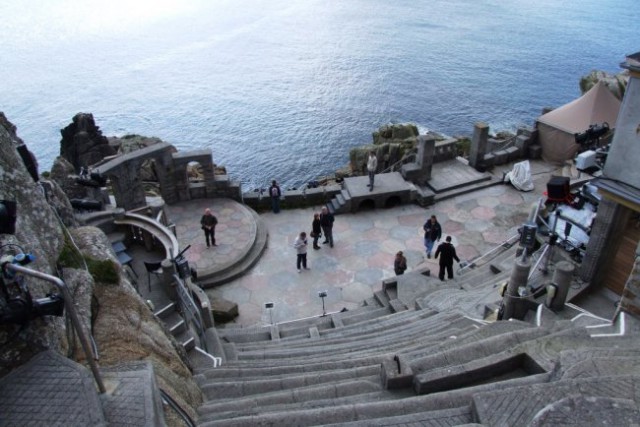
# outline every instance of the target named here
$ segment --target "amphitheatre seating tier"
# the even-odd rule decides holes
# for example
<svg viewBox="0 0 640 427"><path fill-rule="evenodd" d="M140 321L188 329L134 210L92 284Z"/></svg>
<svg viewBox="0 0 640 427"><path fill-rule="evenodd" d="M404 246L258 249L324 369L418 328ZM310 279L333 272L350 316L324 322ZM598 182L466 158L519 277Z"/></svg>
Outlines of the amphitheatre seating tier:
<svg viewBox="0 0 640 427"><path fill-rule="evenodd" d="M438 336L448 328L463 327L473 328L476 324L471 320L461 316L445 314L441 316L433 316L421 322L416 322L398 330L389 330L361 336L356 339L342 339L338 341L316 340L310 340L303 346L249 350L236 346L237 355L239 359L263 359L286 358L306 356L314 356L318 354L329 354L333 356L343 353L352 353L357 351L368 350L373 347L377 349L402 347L406 343L412 343L421 338L425 339L433 335Z"/></svg>
<svg viewBox="0 0 640 427"><path fill-rule="evenodd" d="M355 337L362 338L390 330L392 332L401 326L403 327L408 326L422 319L427 318L437 313L432 311L422 310L417 311L408 311L394 315L387 314L387 316L376 318L375 321L363 322L339 328L324 330L320 333L318 338L305 340L300 337L293 339L286 339L278 341L236 344L236 348L245 350L275 348L296 348L308 346L324 345L328 343L352 342Z"/></svg>

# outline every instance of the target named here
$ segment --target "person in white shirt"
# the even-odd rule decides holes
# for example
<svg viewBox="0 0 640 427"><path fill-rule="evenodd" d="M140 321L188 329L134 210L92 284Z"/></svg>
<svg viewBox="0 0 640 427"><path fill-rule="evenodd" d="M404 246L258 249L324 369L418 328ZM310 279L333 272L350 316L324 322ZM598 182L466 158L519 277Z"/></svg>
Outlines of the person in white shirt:
<svg viewBox="0 0 640 427"><path fill-rule="evenodd" d="M297 254L297 260L296 264L298 272L301 272L301 266L306 270L310 270L307 266L307 236L305 232L301 232L295 240L293 245L296 250Z"/></svg>
<svg viewBox="0 0 640 427"><path fill-rule="evenodd" d="M370 189L370 191L372 191L374 187L374 179L377 168L378 163L376 155L374 151L370 151L367 163L367 169L369 178L369 182L368 186Z"/></svg>

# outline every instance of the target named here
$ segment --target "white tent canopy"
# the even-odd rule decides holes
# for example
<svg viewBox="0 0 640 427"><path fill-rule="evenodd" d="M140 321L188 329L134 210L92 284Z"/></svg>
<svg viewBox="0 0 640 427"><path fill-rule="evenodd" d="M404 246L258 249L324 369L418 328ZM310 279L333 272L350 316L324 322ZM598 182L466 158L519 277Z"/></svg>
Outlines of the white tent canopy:
<svg viewBox="0 0 640 427"><path fill-rule="evenodd" d="M542 149L542 156L545 161L554 164L561 164L565 161L573 158L577 153L579 145L575 143L575 134L584 132L591 125L607 122L612 129L616 122L621 103L607 88L604 83L598 81L589 91L579 98L537 118L539 134L539 139Z"/></svg>

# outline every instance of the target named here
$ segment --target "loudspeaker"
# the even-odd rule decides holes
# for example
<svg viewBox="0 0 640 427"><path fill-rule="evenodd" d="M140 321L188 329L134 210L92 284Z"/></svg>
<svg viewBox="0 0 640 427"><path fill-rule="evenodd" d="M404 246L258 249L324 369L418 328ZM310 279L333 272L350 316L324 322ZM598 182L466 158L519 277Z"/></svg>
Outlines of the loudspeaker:
<svg viewBox="0 0 640 427"><path fill-rule="evenodd" d="M566 200L570 193L570 178L561 176L552 176L547 184L547 195L548 199L558 201L562 201Z"/></svg>

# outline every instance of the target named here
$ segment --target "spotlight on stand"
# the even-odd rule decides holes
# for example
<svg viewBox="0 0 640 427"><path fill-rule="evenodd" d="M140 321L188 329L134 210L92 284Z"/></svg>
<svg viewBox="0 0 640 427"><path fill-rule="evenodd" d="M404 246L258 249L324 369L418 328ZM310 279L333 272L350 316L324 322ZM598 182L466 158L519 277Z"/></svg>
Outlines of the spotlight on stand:
<svg viewBox="0 0 640 427"><path fill-rule="evenodd" d="M327 292L325 289L324 291L320 291L319 290L318 295L322 300L322 306L323 312L322 317L326 316L325 304L325 300L324 300L327 296Z"/></svg>
<svg viewBox="0 0 640 427"><path fill-rule="evenodd" d="M608 133L610 129L608 122L603 122L601 125L595 124L590 125L588 129L581 133L574 133L575 142L579 145L584 146L590 145L590 143L597 143L601 137Z"/></svg>
<svg viewBox="0 0 640 427"><path fill-rule="evenodd" d="M273 324L273 311L274 303L272 302L266 302L264 305L265 309L269 309L270 317L270 324Z"/></svg>

